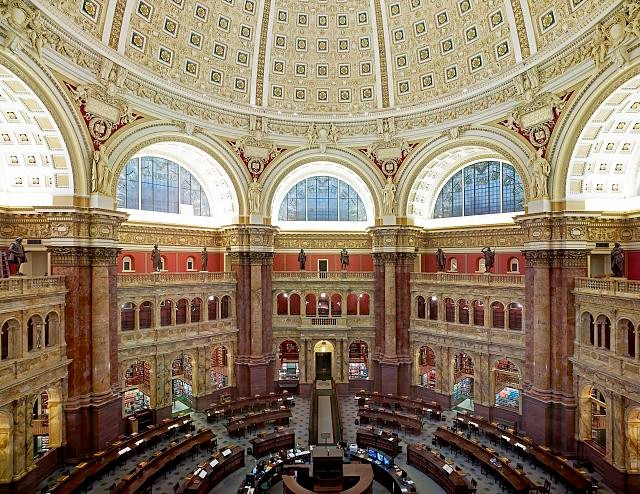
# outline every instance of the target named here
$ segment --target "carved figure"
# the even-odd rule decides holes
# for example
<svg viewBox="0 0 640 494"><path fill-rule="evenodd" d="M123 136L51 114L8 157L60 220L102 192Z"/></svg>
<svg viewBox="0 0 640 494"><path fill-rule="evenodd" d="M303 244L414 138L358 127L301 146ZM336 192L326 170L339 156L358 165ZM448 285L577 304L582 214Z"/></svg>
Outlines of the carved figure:
<svg viewBox="0 0 640 494"><path fill-rule="evenodd" d="M551 169L548 161L542 156L543 152L543 148L539 148L531 157L529 161L529 168L533 171L535 182L535 198L541 198L548 197L548 178Z"/></svg>
<svg viewBox="0 0 640 494"><path fill-rule="evenodd" d="M343 248L340 253L341 264L341 268L343 271L347 269L349 264L349 255L346 249L347 248Z"/></svg>
<svg viewBox="0 0 640 494"><path fill-rule="evenodd" d="M308 144L308 148L309 148L313 147L316 141L318 136L317 129L315 125L316 124L311 124L308 128L306 133Z"/></svg>
<svg viewBox="0 0 640 494"><path fill-rule="evenodd" d="M27 34L34 50L40 59L43 46L44 40L43 33L44 35L44 28L40 14L40 10L35 10L35 11L27 22L26 25L27 30Z"/></svg>
<svg viewBox="0 0 640 494"><path fill-rule="evenodd" d="M299 265L300 270L305 270L306 261L307 257L303 249L301 249L298 255L298 259Z"/></svg>
<svg viewBox="0 0 640 494"><path fill-rule="evenodd" d="M438 272L442 272L445 271L446 261L446 257L444 251L440 248L438 248L436 253L437 267Z"/></svg>
<svg viewBox="0 0 640 494"><path fill-rule="evenodd" d="M395 214L395 197L396 187L393 181L392 177L388 176L387 181L384 187L383 194L383 213L386 215L391 215Z"/></svg>
<svg viewBox="0 0 640 494"><path fill-rule="evenodd" d="M26 253L22 244L22 237L17 237L10 245L8 251L8 263L16 265L16 272L19 276L23 274L19 272L21 264L27 262Z"/></svg>
<svg viewBox="0 0 640 494"><path fill-rule="evenodd" d="M250 213L258 213L260 209L261 195L262 189L262 185L258 182L256 177L253 177L253 181L250 183L249 187L248 194Z"/></svg>
<svg viewBox="0 0 640 494"><path fill-rule="evenodd" d="M94 151L92 172L91 181L91 192L99 192L108 193L108 188L111 181L111 173L105 151L104 153L101 148Z"/></svg>
<svg viewBox="0 0 640 494"><path fill-rule="evenodd" d="M337 126L332 123L331 122L329 129L328 138L335 144L337 144L340 136L339 130L338 130Z"/></svg>
<svg viewBox="0 0 640 494"><path fill-rule="evenodd" d="M201 265L202 263L201 271L207 271L208 269L208 258L209 254L205 245L201 254Z"/></svg>
<svg viewBox="0 0 640 494"><path fill-rule="evenodd" d="M158 272L162 270L162 260L160 252L157 243L153 248L151 255L153 270Z"/></svg>
<svg viewBox="0 0 640 494"><path fill-rule="evenodd" d="M490 247L485 247L480 251L482 252L484 256L486 272L490 272L494 264L495 256L495 251L492 251Z"/></svg>
<svg viewBox="0 0 640 494"><path fill-rule="evenodd" d="M613 250L611 252L611 269L613 277L624 277L624 250L621 246L620 242L615 242Z"/></svg>
<svg viewBox="0 0 640 494"><path fill-rule="evenodd" d="M602 25L597 25L595 29L594 34L592 39L591 54L594 61L598 70L604 64L609 48L609 43L606 35L603 29Z"/></svg>

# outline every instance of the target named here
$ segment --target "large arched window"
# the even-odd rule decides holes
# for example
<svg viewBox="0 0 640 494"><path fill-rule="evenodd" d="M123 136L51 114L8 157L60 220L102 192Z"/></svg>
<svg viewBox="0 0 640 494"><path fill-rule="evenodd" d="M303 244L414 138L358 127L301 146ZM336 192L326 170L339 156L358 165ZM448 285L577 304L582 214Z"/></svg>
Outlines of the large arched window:
<svg viewBox="0 0 640 494"><path fill-rule="evenodd" d="M284 198L279 209L278 219L282 221L367 221L367 216L364 204L357 192L347 183L335 177L323 176L315 176L304 179L291 188Z"/></svg>
<svg viewBox="0 0 640 494"><path fill-rule="evenodd" d="M453 217L524 211L524 189L521 179L512 165L499 161L483 161L465 167L453 175L446 183L441 190L436 201L433 216L435 218Z"/></svg>
<svg viewBox="0 0 640 494"><path fill-rule="evenodd" d="M174 162L164 158L153 156L144 156L131 159L123 169L118 180L117 197L118 207L128 209L164 212L179 214L191 214L197 216L211 216L208 199L202 186L192 174L181 166Z"/></svg>

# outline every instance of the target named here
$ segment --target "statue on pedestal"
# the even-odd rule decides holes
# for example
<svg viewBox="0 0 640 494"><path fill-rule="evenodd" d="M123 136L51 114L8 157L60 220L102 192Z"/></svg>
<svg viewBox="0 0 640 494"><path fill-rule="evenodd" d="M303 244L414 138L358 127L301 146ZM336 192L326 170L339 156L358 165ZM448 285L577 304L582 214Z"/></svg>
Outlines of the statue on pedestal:
<svg viewBox="0 0 640 494"><path fill-rule="evenodd" d="M23 274L19 272L21 264L27 262L26 253L22 244L22 237L17 237L10 245L8 251L8 256L7 261L11 264L16 264L16 272L18 276Z"/></svg>
<svg viewBox="0 0 640 494"><path fill-rule="evenodd" d="M445 271L446 261L446 259L444 251L440 248L438 248L436 253L437 267L437 272L441 272Z"/></svg>
<svg viewBox="0 0 640 494"><path fill-rule="evenodd" d="M249 203L249 207L250 213L259 213L260 209L261 194L262 190L262 185L258 182L256 177L253 177L253 181L249 184L248 195Z"/></svg>
<svg viewBox="0 0 640 494"><path fill-rule="evenodd" d="M393 181L392 177L389 176L383 190L383 214L388 215L393 215L395 212L395 197L396 187Z"/></svg>
<svg viewBox="0 0 640 494"><path fill-rule="evenodd" d="M611 269L613 277L624 277L624 251L621 246L620 242L615 242L613 250L611 252Z"/></svg>
<svg viewBox="0 0 640 494"><path fill-rule="evenodd" d="M343 271L347 269L349 264L349 255L346 249L347 248L343 248L340 253L341 264L341 268Z"/></svg>
<svg viewBox="0 0 640 494"><path fill-rule="evenodd" d="M491 272L491 270L494 264L495 256L495 251L492 251L490 247L485 247L480 251L484 254L486 272Z"/></svg>
<svg viewBox="0 0 640 494"><path fill-rule="evenodd" d="M299 265L300 270L305 270L305 266L307 257L303 249L301 249L298 255L298 259Z"/></svg>
<svg viewBox="0 0 640 494"><path fill-rule="evenodd" d="M153 270L154 271L158 272L162 270L162 260L160 252L157 243L153 248L151 255Z"/></svg>
<svg viewBox="0 0 640 494"><path fill-rule="evenodd" d="M201 254L201 265L202 263L201 271L208 271L208 252L206 246L205 246Z"/></svg>
<svg viewBox="0 0 640 494"><path fill-rule="evenodd" d="M542 156L543 152L543 148L539 148L531 157L529 161L529 166L532 170L535 179L534 186L535 184L534 197L537 198L544 198L548 197L548 177L551 170L549 162Z"/></svg>

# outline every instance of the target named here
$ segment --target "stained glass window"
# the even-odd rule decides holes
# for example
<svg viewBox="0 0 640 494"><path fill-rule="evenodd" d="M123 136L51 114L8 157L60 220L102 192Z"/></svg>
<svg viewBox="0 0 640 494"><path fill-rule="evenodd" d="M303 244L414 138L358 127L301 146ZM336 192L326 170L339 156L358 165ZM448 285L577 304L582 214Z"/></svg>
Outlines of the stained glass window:
<svg viewBox="0 0 640 494"><path fill-rule="evenodd" d="M366 221L367 217L363 202L357 193L351 186L339 179L327 176L315 176L303 180L292 187L286 195L280 206L278 218L282 221Z"/></svg>
<svg viewBox="0 0 640 494"><path fill-rule="evenodd" d="M520 211L524 211L524 188L520 178L513 166L507 163L498 161L483 161L465 167L453 175L442 188L435 205L433 218L467 216Z"/></svg>
<svg viewBox="0 0 640 494"><path fill-rule="evenodd" d="M197 216L211 216L209 203L204 189L195 177L188 171L179 165L171 161L160 157L145 156L131 159L122 170L118 180L117 199L118 207L179 214L181 205L189 205L193 207L193 214Z"/></svg>

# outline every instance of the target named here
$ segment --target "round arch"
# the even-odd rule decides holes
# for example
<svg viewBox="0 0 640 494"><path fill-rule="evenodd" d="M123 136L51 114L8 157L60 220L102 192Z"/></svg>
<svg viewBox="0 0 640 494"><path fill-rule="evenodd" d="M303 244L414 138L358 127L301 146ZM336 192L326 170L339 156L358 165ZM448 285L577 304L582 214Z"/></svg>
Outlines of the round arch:
<svg viewBox="0 0 640 494"><path fill-rule="evenodd" d="M187 135L176 125L164 123L149 123L137 125L128 132L124 131L109 147L107 151L113 172L113 182L111 186L111 196L115 201L117 190L117 179L125 165L130 159L148 148L160 150L164 157L176 160L166 155L167 145L174 144L193 151L202 159L208 158L212 165L220 167L226 176L234 205L234 215L248 214L248 205L245 190L250 180L250 175L244 166L228 147L210 136L202 134ZM194 175L207 190L211 203L216 197L210 197L210 189L206 187L210 179L203 170L189 166L179 160L178 163Z"/></svg>
<svg viewBox="0 0 640 494"><path fill-rule="evenodd" d="M372 225L381 212L382 197L381 193L384 186L382 174L376 172L362 156L348 150L330 149L324 155L315 150L302 149L286 155L268 167L261 177L261 181L263 185L263 201L261 205L263 214L273 222L272 212L276 212L275 217L279 208L281 200L294 184L305 178L316 175L328 175L344 180L356 190L365 204L367 211L367 226ZM304 167L313 163L324 163L325 167ZM335 228L334 222L331 228Z"/></svg>
<svg viewBox="0 0 640 494"><path fill-rule="evenodd" d="M463 137L453 140L443 137L427 142L415 151L407 164L401 169L397 182L400 193L398 199L398 215L416 218L415 210L431 211L436 198L436 193L446 181L453 171L466 164L483 159L499 159L509 162L521 177L525 191L525 201L531 197L531 190L532 179L526 165L529 159L530 151L527 146L505 131L493 128L474 128L466 132Z"/></svg>

